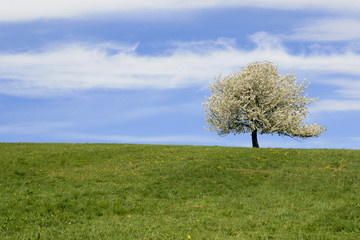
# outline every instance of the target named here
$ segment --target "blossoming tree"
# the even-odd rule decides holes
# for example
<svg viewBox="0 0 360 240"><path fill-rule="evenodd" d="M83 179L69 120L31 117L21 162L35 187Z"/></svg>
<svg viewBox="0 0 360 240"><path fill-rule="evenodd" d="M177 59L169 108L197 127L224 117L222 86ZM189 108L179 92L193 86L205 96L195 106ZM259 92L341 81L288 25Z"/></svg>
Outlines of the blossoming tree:
<svg viewBox="0 0 360 240"><path fill-rule="evenodd" d="M220 135L225 135L231 133L235 134L251 132L253 147L259 148L257 137L257 133L264 134L275 134L286 136L301 138L305 138L316 137L325 131L327 128L315 123L311 124L305 124L308 114L307 105L317 101L317 99L308 98L304 92L308 85L306 85L304 80L299 86L295 75L291 73L281 76L276 66L269 62L255 62L250 64L241 71L236 73L231 74L223 78L220 75L210 87L212 94L204 104L206 114L205 118L209 127L208 131L216 131Z"/></svg>

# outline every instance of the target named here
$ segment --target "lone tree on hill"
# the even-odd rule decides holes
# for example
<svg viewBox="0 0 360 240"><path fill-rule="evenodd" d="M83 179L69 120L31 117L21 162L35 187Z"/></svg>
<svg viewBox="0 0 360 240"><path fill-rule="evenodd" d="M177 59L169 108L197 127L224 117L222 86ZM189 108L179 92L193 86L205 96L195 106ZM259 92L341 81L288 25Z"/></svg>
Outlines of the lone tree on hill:
<svg viewBox="0 0 360 240"><path fill-rule="evenodd" d="M286 136L301 138L305 138L316 137L324 132L327 128L315 123L307 125L303 122L308 118L308 111L306 106L318 100L309 98L303 93L309 84L305 85L305 80L298 86L295 74L290 73L283 76L280 75L276 66L269 62L255 62L250 64L240 72L234 73L227 76L222 79L221 75L217 78L213 84L209 86L212 94L204 104L206 115L205 119L210 127L208 131L216 131L220 135L235 134L251 132L253 147L258 148L257 133L264 134L276 134Z"/></svg>

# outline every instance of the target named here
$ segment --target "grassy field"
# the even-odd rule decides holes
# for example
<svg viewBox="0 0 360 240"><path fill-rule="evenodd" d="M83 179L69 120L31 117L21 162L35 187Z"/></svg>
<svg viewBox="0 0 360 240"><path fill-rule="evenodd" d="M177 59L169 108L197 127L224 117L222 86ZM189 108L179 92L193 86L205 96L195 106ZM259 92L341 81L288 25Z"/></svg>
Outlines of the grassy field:
<svg viewBox="0 0 360 240"><path fill-rule="evenodd" d="M360 150L334 150L258 149L221 147L106 144L10 144L2 143L0 147L0 239L360 239Z"/></svg>

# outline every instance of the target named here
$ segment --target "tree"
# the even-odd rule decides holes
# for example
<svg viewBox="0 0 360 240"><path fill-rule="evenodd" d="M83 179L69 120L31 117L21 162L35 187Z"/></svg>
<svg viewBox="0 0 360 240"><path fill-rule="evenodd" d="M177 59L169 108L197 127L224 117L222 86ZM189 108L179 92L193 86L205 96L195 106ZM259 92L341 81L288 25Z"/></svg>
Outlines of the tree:
<svg viewBox="0 0 360 240"><path fill-rule="evenodd" d="M220 135L226 135L230 133L236 134L250 132L252 136L252 146L258 148L259 146L257 138L257 133L262 134L275 134L297 138L305 138L316 137L324 132L327 128L315 123L311 124L305 124L308 114L307 105L317 101L317 99L307 98L307 94L303 94L309 84L305 85L305 80L298 86L295 74L290 73L283 76L280 75L276 66L269 62L254 62L245 67L242 71L228 75L222 79L221 74L209 88L213 94L207 98L207 102L203 104L205 108L207 124L210 126L209 131L216 131Z"/></svg>

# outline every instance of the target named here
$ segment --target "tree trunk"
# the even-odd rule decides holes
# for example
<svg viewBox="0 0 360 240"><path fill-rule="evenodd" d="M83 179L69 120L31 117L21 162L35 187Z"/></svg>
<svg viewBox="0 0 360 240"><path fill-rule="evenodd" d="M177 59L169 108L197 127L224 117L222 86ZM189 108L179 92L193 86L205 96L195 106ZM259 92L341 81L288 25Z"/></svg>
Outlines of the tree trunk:
<svg viewBox="0 0 360 240"><path fill-rule="evenodd" d="M253 148L259 148L259 146L257 138L257 130L253 130L255 131L252 131L252 142Z"/></svg>

